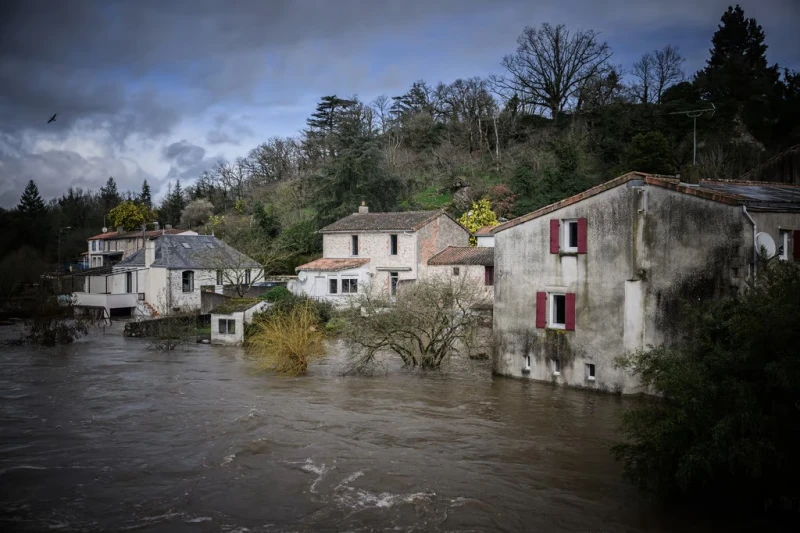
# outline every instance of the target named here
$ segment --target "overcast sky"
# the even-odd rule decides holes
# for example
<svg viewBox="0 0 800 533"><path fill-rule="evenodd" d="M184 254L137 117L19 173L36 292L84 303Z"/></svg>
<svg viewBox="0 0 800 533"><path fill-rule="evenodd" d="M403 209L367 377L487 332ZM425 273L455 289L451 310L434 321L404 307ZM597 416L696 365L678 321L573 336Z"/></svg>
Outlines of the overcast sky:
<svg viewBox="0 0 800 533"><path fill-rule="evenodd" d="M59 195L71 185L95 190L113 175L121 190L138 190L146 177L159 198L171 179L191 180L220 158L233 159L272 136L298 133L321 95L354 95L368 102L379 94L400 95L416 80L451 82L457 78L501 73L500 59L515 49L515 41L524 26L548 22L599 31L614 51L613 62L627 69L644 52L670 44L678 45L686 60L687 75L701 68L708 54L710 39L728 2L712 0L566 0L550 1L528 0L252 0L144 0L123 2L7 0L0 2L0 207L15 206L27 180L34 178L46 200ZM800 0L749 0L742 3L747 16L755 17L766 31L769 60L800 71ZM45 124L51 114L58 113L57 122Z"/></svg>

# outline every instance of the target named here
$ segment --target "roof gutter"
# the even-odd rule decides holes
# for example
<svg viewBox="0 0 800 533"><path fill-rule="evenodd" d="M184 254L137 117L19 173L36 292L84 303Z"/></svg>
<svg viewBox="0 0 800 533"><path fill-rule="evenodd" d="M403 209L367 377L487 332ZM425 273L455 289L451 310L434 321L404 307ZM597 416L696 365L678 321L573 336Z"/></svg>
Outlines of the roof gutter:
<svg viewBox="0 0 800 533"><path fill-rule="evenodd" d="M756 274L757 264L757 255L758 251L756 246L757 226L756 222L748 212L746 205L742 205L742 211L744 215L749 221L753 227L753 246L752 271L752 275L754 278Z"/></svg>

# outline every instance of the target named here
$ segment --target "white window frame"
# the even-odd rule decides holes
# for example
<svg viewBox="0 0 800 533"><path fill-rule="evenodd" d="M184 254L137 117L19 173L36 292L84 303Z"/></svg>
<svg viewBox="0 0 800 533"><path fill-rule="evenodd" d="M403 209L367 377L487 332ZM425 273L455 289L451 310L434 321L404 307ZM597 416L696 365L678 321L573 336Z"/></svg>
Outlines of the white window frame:
<svg viewBox="0 0 800 533"><path fill-rule="evenodd" d="M328 288L327 286L327 291L329 295L336 295L340 294L340 287L339 278L335 276L332 276L327 278ZM331 281L335 282L335 286L336 290L335 291L331 291Z"/></svg>
<svg viewBox="0 0 800 533"><path fill-rule="evenodd" d="M353 257L358 257L360 253L360 240L359 235L350 235L350 255Z"/></svg>
<svg viewBox="0 0 800 533"><path fill-rule="evenodd" d="M789 257L789 238L790 230L784 229L779 229L779 246L783 246L783 254L778 258L784 261L788 261Z"/></svg>
<svg viewBox="0 0 800 533"><path fill-rule="evenodd" d="M548 293L549 303L549 314L547 323L547 327L553 329L566 329L566 293ZM557 316L556 309L556 296L562 296L564 299L564 311L565 323L555 323L555 317Z"/></svg>
<svg viewBox="0 0 800 533"><path fill-rule="evenodd" d="M578 227L578 219L563 219L561 222L562 233L561 238L561 250L568 253L578 253L578 242L579 238L578 233L579 229ZM572 224L574 224L576 228L576 239L575 246L569 246L569 239L570 233L569 229Z"/></svg>
<svg viewBox="0 0 800 533"><path fill-rule="evenodd" d="M195 292L195 272L191 270L186 270L181 272L181 277L182 293L191 293ZM189 290L186 289L185 279L184 279L187 274L189 274L188 278L189 282L188 284Z"/></svg>
<svg viewBox="0 0 800 533"><path fill-rule="evenodd" d="M596 367L594 363L585 363L585 375L587 381L596 381Z"/></svg>
<svg viewBox="0 0 800 533"><path fill-rule="evenodd" d="M527 354L523 356L523 366L522 370L525 371L529 372L531 369L531 358L530 354Z"/></svg>
<svg viewBox="0 0 800 533"><path fill-rule="evenodd" d="M342 277L341 282L341 286L340 290L341 294L358 294L358 277ZM354 281L356 284L355 291L350 290L352 286L350 282ZM345 291L345 281L347 281L348 289L349 290Z"/></svg>
<svg viewBox="0 0 800 533"><path fill-rule="evenodd" d="M560 371L561 369L560 360L558 359L553 359L553 374L554 376L558 376L562 373Z"/></svg>
<svg viewBox="0 0 800 533"><path fill-rule="evenodd" d="M236 319L228 319L222 318L218 320L218 333L221 335L236 335ZM222 326L223 322L225 325L225 331L222 331Z"/></svg>

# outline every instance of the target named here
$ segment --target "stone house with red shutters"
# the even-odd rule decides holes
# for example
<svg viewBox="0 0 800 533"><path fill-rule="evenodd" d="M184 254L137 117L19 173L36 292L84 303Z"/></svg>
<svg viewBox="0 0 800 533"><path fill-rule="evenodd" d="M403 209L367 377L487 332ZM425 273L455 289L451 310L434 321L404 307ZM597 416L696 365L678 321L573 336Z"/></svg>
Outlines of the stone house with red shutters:
<svg viewBox="0 0 800 533"><path fill-rule="evenodd" d="M615 366L616 356L671 342L679 333L674 318L684 299L705 299L741 290L758 265L759 249L784 260L800 260L800 186L756 182L704 181L690 185L675 178L633 172L493 228L495 239L494 270L494 371L499 374L628 394L644 392L635 376Z"/></svg>

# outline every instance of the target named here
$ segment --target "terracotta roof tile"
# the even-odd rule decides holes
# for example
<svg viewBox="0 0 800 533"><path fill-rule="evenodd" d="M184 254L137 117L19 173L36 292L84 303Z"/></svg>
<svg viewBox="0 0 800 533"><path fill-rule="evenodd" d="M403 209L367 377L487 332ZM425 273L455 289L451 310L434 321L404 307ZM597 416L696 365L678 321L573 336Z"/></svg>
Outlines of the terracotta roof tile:
<svg viewBox="0 0 800 533"><path fill-rule="evenodd" d="M494 247L457 247L451 246L440 252L429 259L428 265L473 265L494 266Z"/></svg>
<svg viewBox="0 0 800 533"><path fill-rule="evenodd" d="M296 267L295 271L339 271L359 267L368 263L371 259L363 258L346 258L342 259L326 258L322 258Z"/></svg>
<svg viewBox="0 0 800 533"><path fill-rule="evenodd" d="M496 226L483 226L476 231L475 231L474 235L491 235L492 233L492 229Z"/></svg>

